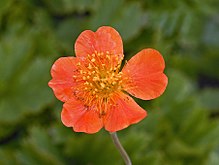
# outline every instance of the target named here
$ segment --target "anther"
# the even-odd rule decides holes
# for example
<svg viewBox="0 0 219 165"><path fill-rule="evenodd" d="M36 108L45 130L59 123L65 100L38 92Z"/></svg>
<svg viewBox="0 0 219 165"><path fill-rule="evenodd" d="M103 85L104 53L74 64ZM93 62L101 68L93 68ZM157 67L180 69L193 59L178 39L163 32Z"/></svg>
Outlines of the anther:
<svg viewBox="0 0 219 165"><path fill-rule="evenodd" d="M113 80L112 85L115 85L117 83L114 81Z"/></svg>
<svg viewBox="0 0 219 165"><path fill-rule="evenodd" d="M91 80L96 81L97 81L97 77L95 77Z"/></svg>
<svg viewBox="0 0 219 165"><path fill-rule="evenodd" d="M102 89L105 88L106 85L104 83L100 83Z"/></svg>
<svg viewBox="0 0 219 165"><path fill-rule="evenodd" d="M90 63L89 62L88 69L92 69L92 67Z"/></svg>

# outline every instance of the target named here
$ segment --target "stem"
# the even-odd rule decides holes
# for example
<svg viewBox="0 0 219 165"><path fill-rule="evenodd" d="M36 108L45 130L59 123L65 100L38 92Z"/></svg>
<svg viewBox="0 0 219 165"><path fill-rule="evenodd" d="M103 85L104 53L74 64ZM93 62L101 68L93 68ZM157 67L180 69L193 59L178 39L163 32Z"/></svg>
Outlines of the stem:
<svg viewBox="0 0 219 165"><path fill-rule="evenodd" d="M116 133L117 132L110 132L111 137L116 147L119 151L126 165L132 165L132 163L127 153L121 144Z"/></svg>

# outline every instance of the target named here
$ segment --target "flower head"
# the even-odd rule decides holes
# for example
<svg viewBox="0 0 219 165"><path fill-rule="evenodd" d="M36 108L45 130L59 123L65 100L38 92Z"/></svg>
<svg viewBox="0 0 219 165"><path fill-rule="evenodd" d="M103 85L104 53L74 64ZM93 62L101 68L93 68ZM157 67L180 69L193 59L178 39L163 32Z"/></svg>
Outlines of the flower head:
<svg viewBox="0 0 219 165"><path fill-rule="evenodd" d="M121 70L120 69L123 58L123 47L122 40L118 32L111 27L105 26L99 28L96 32L86 30L80 34L75 43L75 49L76 57L60 57L53 65L51 71L52 79L49 83L49 85L53 90L56 97L64 103L61 115L61 119L64 125L68 127L73 127L74 131L79 132L93 133L98 132L103 126L107 131L114 132L123 129L142 120L147 114L127 93L143 100L149 100L160 96L166 88L168 80L166 76L163 72L165 67L164 59L159 52L153 49L144 49L131 58Z"/></svg>

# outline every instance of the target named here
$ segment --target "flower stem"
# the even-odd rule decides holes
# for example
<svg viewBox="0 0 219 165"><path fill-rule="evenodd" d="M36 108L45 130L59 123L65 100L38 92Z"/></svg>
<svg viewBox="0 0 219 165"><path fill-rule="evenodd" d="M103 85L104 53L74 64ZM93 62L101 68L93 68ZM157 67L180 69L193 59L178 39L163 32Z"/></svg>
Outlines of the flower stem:
<svg viewBox="0 0 219 165"><path fill-rule="evenodd" d="M116 133L117 132L110 132L111 137L116 147L119 151L126 165L132 165L132 163L127 153L121 144Z"/></svg>

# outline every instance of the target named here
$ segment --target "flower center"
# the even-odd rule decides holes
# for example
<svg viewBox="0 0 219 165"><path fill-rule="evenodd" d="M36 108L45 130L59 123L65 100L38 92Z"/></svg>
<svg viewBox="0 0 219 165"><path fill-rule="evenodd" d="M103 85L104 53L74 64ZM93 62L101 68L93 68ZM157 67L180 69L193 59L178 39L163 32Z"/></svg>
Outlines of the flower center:
<svg viewBox="0 0 219 165"><path fill-rule="evenodd" d="M90 106L96 104L104 104L104 103L108 104L110 99L110 96L114 93L122 90L122 86L123 82L122 72L119 72L119 71L123 57L123 55L119 59L119 55L114 55L109 53L108 51L104 52L99 52L95 51L95 53L91 54L92 55L88 54L87 57L82 59L77 63L78 69L73 77L74 78L77 85L74 89L74 94L78 99L83 101L85 105ZM102 107L102 105L98 106Z"/></svg>

